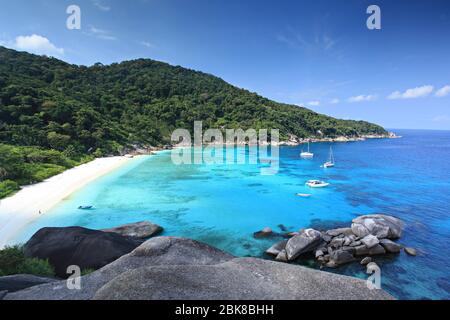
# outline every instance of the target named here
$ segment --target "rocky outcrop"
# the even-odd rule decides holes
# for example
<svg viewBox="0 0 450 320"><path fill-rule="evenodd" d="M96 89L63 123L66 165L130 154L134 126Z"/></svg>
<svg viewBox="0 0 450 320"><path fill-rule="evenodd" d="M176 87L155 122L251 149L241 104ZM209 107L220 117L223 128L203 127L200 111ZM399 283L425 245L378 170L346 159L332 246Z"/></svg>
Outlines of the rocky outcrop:
<svg viewBox="0 0 450 320"><path fill-rule="evenodd" d="M82 269L98 269L108 264L122 256L130 252L143 242L133 238L125 237L115 233L104 232L96 230L92 230L80 227L68 227L64 228L44 228L35 233L29 241L24 246L25 256L47 260L54 267L56 275L62 278L68 277L67 267L71 265L76 265Z"/></svg>
<svg viewBox="0 0 450 320"><path fill-rule="evenodd" d="M315 249L320 245L322 241L322 237L320 232L316 230L312 229L307 229L303 231L298 235L296 235L287 241L285 249L286 251L287 258L289 261L293 261L302 254L313 251Z"/></svg>
<svg viewBox="0 0 450 320"><path fill-rule="evenodd" d="M374 214L372 215L366 215L353 219L351 228L354 234L361 238L371 235L375 236L379 239L387 238L390 239L397 239L401 237L404 224L400 219L391 216L380 214Z"/></svg>
<svg viewBox="0 0 450 320"><path fill-rule="evenodd" d="M58 280L58 279L25 274L19 274L17 275L13 275L0 277L0 291L13 292L21 290L41 284L54 282Z"/></svg>
<svg viewBox="0 0 450 320"><path fill-rule="evenodd" d="M274 256L278 256L282 250L286 247L287 241L288 240L283 240L283 241L276 243L268 249L266 250L266 254Z"/></svg>
<svg viewBox="0 0 450 320"><path fill-rule="evenodd" d="M391 216L379 214L361 216L354 219L351 227L334 229L320 232L313 229L309 229L302 231L297 235L292 236L283 248L283 242L278 243L269 249L270 252L277 253L276 258L277 261L288 262L295 260L305 253L313 252L316 259L322 266L326 266L332 268L355 261L357 257L381 255L388 253L398 254L402 246L388 239L396 239L401 236L403 228L403 222L397 218ZM365 259L365 263L370 259Z"/></svg>
<svg viewBox="0 0 450 320"><path fill-rule="evenodd" d="M119 234L123 236L139 238L140 239L147 239L158 234L163 231L163 228L160 226L147 221L139 222L128 224L113 228L100 230L106 232L110 232Z"/></svg>
<svg viewBox="0 0 450 320"><path fill-rule="evenodd" d="M381 239L380 242L381 246L389 253L399 253L402 247L398 244L390 240L386 239Z"/></svg>
<svg viewBox="0 0 450 320"><path fill-rule="evenodd" d="M353 255L349 252L345 250L336 250L330 254L330 260L327 264L329 267L330 265L333 267L355 261L355 259Z"/></svg>
<svg viewBox="0 0 450 320"><path fill-rule="evenodd" d="M102 300L141 299L198 299L203 300L244 299L249 300L260 299L264 300L281 299L345 299L393 299L390 295L381 290L369 290L363 280L315 270L303 267L254 258L235 258L217 249L192 240L168 237L157 237L149 240L131 252L97 271L81 278L81 290L67 290L65 281L41 285L6 295L5 300L52 299L58 300L73 299L98 299Z"/></svg>
<svg viewBox="0 0 450 320"><path fill-rule="evenodd" d="M369 249L374 247L379 244L380 241L379 240L376 236L370 234L361 239L362 244L369 248Z"/></svg>
<svg viewBox="0 0 450 320"><path fill-rule="evenodd" d="M85 300L92 299L95 293L104 285L121 274L127 271L143 267L167 265L184 265L191 264L200 265L220 263L233 259L232 256L217 249L196 241L172 237L155 237L145 242L130 253L123 256L102 268L81 278L82 290L69 290L66 285L66 281L61 281L54 283L31 288L17 293L8 295L6 299L19 300L23 299L28 300Z"/></svg>
<svg viewBox="0 0 450 320"><path fill-rule="evenodd" d="M314 299L327 300L341 299L346 300L377 299L393 299L389 295L380 290L369 290L365 282L355 278L351 278L301 267L253 258L237 258L221 264L199 266L194 265L147 267L131 270L114 279L104 286L95 294L94 299L105 300L153 300L157 299L194 300L310 300Z"/></svg>

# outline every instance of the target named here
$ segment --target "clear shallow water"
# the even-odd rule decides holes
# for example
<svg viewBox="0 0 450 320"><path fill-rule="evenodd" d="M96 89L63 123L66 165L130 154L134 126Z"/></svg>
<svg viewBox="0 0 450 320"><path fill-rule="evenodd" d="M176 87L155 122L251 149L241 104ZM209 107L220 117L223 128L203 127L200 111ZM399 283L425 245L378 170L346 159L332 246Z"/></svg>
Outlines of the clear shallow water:
<svg viewBox="0 0 450 320"><path fill-rule="evenodd" d="M275 240L255 240L251 233L268 226L277 231L280 223L293 231L307 227L328 228L347 225L358 215L381 212L399 217L408 224L400 243L417 248L421 254L416 257L406 256L403 252L397 256L375 259L382 269L382 287L398 298L407 299L450 299L450 248L450 171L447 166L450 156L450 132L438 131L396 131L405 137L398 139L333 144L337 167L325 170L319 167L327 159L330 143L311 144L316 156L313 160L302 160L298 157L301 147L283 147L280 151L280 170L277 175L267 176L261 175L259 165L173 165L169 153L161 153L155 156L139 158L116 171L90 184L64 201L25 230L16 241L25 241L38 229L45 226L65 226L76 225L91 228L105 228L148 219L165 227L164 234L191 238L206 242L238 256L260 256ZM332 271L340 273L366 278L364 267L354 264ZM332 184L327 189L310 189L304 186L305 181L314 178L324 179ZM77 210L78 205L94 204L95 210L87 211ZM295 193L313 193L311 198L296 197ZM317 268L310 260L303 263ZM241 148L236 152L246 152Z"/></svg>

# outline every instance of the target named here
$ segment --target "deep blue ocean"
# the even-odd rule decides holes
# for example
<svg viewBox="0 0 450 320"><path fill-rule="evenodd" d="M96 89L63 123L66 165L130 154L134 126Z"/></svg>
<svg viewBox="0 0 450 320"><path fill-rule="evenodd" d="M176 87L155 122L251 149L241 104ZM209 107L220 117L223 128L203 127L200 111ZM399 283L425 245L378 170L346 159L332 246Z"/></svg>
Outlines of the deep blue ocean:
<svg viewBox="0 0 450 320"><path fill-rule="evenodd" d="M280 223L293 231L308 227L323 229L349 225L354 217L364 214L381 213L397 216L407 223L401 243L419 250L418 257L410 257L403 252L399 255L374 259L381 266L382 288L401 299L450 299L450 131L394 130L404 138L344 143L311 143L311 151L315 153L314 160L302 160L298 157L302 147L281 147L280 152L280 169L277 175L260 175L260 167L267 165L263 158L260 164L174 165L169 152L138 158L110 174L95 181L71 196L26 229L17 240L23 242L41 227L78 225L93 228L106 228L147 219L164 227L164 235L187 237L203 241L238 256L263 256L263 251L277 240L259 240L253 238L252 233L267 226L278 232ZM363 267L356 263L330 271L364 278L368 277ZM328 188L312 190L305 186L306 179L324 179L332 184ZM337 167L325 170L319 166L327 159L330 145L333 147ZM78 205L94 205L96 209L88 211L77 210ZM312 193L310 198L297 197L296 193ZM312 260L301 263L312 267L317 267ZM236 152L244 153L249 151L240 147Z"/></svg>

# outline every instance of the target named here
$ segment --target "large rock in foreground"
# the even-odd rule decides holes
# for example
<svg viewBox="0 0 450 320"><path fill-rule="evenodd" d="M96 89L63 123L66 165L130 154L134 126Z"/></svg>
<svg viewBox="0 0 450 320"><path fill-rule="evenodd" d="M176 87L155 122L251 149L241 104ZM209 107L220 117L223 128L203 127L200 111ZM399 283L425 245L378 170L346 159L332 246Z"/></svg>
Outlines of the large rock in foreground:
<svg viewBox="0 0 450 320"><path fill-rule="evenodd" d="M48 259L49 263L55 268L55 272L58 276L63 278L69 276L66 272L69 265L76 265L82 269L98 269L108 264L122 256L130 252L143 242L136 239L125 237L115 233L110 233L78 227L67 227L65 228L44 228L35 233L29 241L25 244L24 251L26 256L41 259Z"/></svg>
<svg viewBox="0 0 450 320"><path fill-rule="evenodd" d="M173 265L184 265L191 264L200 265L220 263L233 259L234 257L217 249L193 240L171 237L155 237L145 242L130 253L123 256L115 261L92 273L82 277L81 282L82 290L68 290L65 281L35 287L13 294L8 295L8 299L17 300L23 299L28 300L85 300L92 299L97 290L110 281L124 272L138 268L148 266Z"/></svg>
<svg viewBox="0 0 450 320"><path fill-rule="evenodd" d="M13 292L21 290L41 284L54 282L58 280L53 278L36 276L35 275L21 274L16 275L12 275L0 277L0 292L2 291L9 292Z"/></svg>
<svg viewBox="0 0 450 320"><path fill-rule="evenodd" d="M126 299L205 299L252 299L261 299L265 300L282 299L390 299L393 298L382 290L369 290L363 280L310 269L304 267L254 258L234 258L230 255L212 247L192 240L168 237L159 237L149 240L133 251L101 269L81 278L82 290L67 290L65 281L37 286L7 295L5 300L52 299L99 299L103 300Z"/></svg>
<svg viewBox="0 0 450 320"><path fill-rule="evenodd" d="M316 300L393 299L388 294L380 290L369 290L365 282L358 279L333 274L297 266L254 258L237 258L221 264L205 266L192 265L174 266L146 267L133 270L124 273L107 284L96 293L93 299L102 300L166 300L171 299L182 300Z"/></svg>
<svg viewBox="0 0 450 320"><path fill-rule="evenodd" d="M133 237L142 239L146 239L156 235L164 230L162 227L156 224L154 224L148 221L142 221L140 222L132 223L113 228L100 230L106 232L111 232L119 234L123 236Z"/></svg>
<svg viewBox="0 0 450 320"><path fill-rule="evenodd" d="M404 223L399 219L392 216L385 215L381 214L374 214L368 215L361 216L352 220L351 228L354 234L362 239L368 235L372 235L375 236L379 239L387 238L390 239L397 239L401 237L404 225Z"/></svg>

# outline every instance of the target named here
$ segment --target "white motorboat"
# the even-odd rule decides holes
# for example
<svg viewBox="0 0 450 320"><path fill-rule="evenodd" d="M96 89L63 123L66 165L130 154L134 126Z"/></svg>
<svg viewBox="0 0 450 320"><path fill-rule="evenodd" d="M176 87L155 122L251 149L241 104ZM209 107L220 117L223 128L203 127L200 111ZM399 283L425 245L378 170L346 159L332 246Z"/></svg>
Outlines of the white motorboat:
<svg viewBox="0 0 450 320"><path fill-rule="evenodd" d="M329 186L330 184L326 182L318 180L310 180L306 182L306 185L312 188L320 188Z"/></svg>
<svg viewBox="0 0 450 320"><path fill-rule="evenodd" d="M309 151L305 152L302 150L301 154L300 152L300 157L303 158L313 158L314 156L314 154L310 152L310 144L308 140L308 150Z"/></svg>

